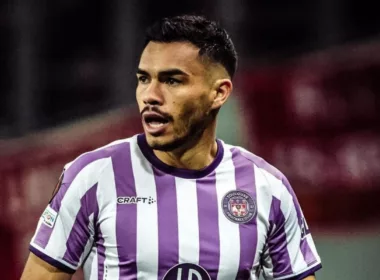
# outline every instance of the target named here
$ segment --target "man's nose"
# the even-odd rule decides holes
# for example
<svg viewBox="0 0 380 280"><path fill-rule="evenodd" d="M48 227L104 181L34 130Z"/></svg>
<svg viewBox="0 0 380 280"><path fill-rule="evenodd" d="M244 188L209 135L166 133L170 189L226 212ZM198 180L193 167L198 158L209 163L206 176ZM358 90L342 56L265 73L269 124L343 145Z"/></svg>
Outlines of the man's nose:
<svg viewBox="0 0 380 280"><path fill-rule="evenodd" d="M163 96L162 91L161 91L159 82L155 81L152 81L149 86L145 89L143 100L144 104L151 105L162 105L163 103Z"/></svg>

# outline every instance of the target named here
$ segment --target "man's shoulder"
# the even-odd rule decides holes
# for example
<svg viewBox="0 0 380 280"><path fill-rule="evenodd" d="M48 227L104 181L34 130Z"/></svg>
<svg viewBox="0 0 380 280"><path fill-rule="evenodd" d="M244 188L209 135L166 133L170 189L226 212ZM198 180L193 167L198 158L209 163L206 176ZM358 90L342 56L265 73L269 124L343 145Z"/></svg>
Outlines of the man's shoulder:
<svg viewBox="0 0 380 280"><path fill-rule="evenodd" d="M65 176L66 180L68 177L72 178L76 176L80 172L91 165L94 166L93 171L97 173L101 171L99 170L111 162L109 158L115 157L120 154L128 150L130 144L136 142L137 135L131 137L114 141L106 145L90 151L81 154L71 162L65 164L64 169Z"/></svg>
<svg viewBox="0 0 380 280"><path fill-rule="evenodd" d="M240 146L232 145L224 143L225 148L231 152L232 158L233 160L238 158L245 162L246 164L255 166L256 170L260 171L265 177L269 177L272 180L281 180L279 181L287 180L285 175L277 168L268 162L263 158L252 152Z"/></svg>

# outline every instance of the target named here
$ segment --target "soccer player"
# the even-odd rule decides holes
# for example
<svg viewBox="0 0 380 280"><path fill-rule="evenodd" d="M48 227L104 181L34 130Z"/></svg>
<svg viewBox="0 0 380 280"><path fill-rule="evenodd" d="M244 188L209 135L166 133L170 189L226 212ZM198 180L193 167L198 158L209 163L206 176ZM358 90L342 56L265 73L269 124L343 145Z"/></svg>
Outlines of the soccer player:
<svg viewBox="0 0 380 280"><path fill-rule="evenodd" d="M214 22L198 16L179 16L160 20L148 29L146 41L138 66L136 98L141 113L144 133L124 140L119 140L99 149L83 154L65 166L57 191L42 215L30 244L30 255L21 279L49 279L60 280L69 279L79 267L83 267L85 279L191 279L195 280L208 279L258 279L261 272L268 279L315 279L314 274L322 265L297 199L286 177L262 159L240 147L229 145L216 138L216 124L218 111L228 99L233 87L232 80L237 66L237 55L229 35Z"/></svg>

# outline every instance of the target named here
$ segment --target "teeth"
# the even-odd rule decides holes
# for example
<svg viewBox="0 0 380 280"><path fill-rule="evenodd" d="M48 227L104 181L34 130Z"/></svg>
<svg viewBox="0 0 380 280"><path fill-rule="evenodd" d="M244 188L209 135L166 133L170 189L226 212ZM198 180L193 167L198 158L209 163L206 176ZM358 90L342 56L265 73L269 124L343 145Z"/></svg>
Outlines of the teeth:
<svg viewBox="0 0 380 280"><path fill-rule="evenodd" d="M162 126L165 124L158 122L150 122L149 125L155 128L157 128Z"/></svg>

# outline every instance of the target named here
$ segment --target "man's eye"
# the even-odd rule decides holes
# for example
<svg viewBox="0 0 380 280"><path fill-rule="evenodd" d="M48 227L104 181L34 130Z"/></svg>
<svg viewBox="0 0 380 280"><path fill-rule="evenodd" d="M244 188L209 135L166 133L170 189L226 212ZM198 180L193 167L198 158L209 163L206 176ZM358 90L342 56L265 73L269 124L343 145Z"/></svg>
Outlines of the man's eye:
<svg viewBox="0 0 380 280"><path fill-rule="evenodd" d="M180 81L176 79L172 78L168 78L166 81L167 84L170 85L176 85L180 83Z"/></svg>
<svg viewBox="0 0 380 280"><path fill-rule="evenodd" d="M139 82L142 83L147 83L148 82L148 78L145 76L139 76L138 79Z"/></svg>

